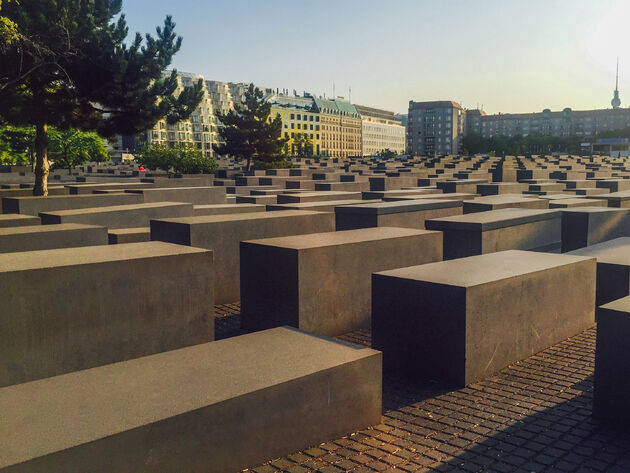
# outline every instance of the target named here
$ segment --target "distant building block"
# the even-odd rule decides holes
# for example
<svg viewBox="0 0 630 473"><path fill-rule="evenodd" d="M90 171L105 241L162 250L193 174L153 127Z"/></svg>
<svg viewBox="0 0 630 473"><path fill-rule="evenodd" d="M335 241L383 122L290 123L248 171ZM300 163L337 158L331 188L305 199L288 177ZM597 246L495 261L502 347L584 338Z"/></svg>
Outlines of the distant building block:
<svg viewBox="0 0 630 473"><path fill-rule="evenodd" d="M428 220L424 223L427 229L443 231L444 235L444 259L451 259L512 249L540 251L558 251L561 246L561 211L535 209L513 208L507 208L498 210Z"/></svg>
<svg viewBox="0 0 630 473"><path fill-rule="evenodd" d="M258 329L289 325L311 332L327 335L337 335L370 326L371 299L371 273L409 265L440 261L442 257L442 235L438 232L412 229L380 227L374 228L247 241L241 243L241 310L243 326L248 329Z"/></svg>
<svg viewBox="0 0 630 473"><path fill-rule="evenodd" d="M240 299L239 245L241 241L256 239L334 231L334 215L330 213L290 210L286 211L249 213L155 220L151 221L151 239L214 250L215 266L217 277L215 284L215 300L217 304L234 302Z"/></svg>
<svg viewBox="0 0 630 473"><path fill-rule="evenodd" d="M508 365L538 352L588 328L594 324L596 259L573 256L513 250L375 273L372 285L372 345L383 352L385 369L417 379L436 379L455 386L463 386L492 375Z"/></svg>
<svg viewBox="0 0 630 473"><path fill-rule="evenodd" d="M104 245L108 244L107 235L107 229L103 227L79 224L61 224L59 225L40 225L21 227L0 228L0 253L4 253L78 247Z"/></svg>
<svg viewBox="0 0 630 473"><path fill-rule="evenodd" d="M338 231L382 226L387 227L399 227L425 229L425 220L445 216L462 215L462 202L458 200L434 199L419 199L417 200L405 200L390 202L367 203L349 206L336 206L335 211L336 227Z"/></svg>
<svg viewBox="0 0 630 473"><path fill-rule="evenodd" d="M212 251L158 242L149 242L0 254L0 298L3 304L0 319L0 386L11 385L209 341L214 339Z"/></svg>
<svg viewBox="0 0 630 473"><path fill-rule="evenodd" d="M377 351L306 334L295 329L279 328L211 343L207 343L38 381L0 389L0 471L16 473L67 473L71 472L126 473L234 472L380 423L382 404L381 354Z"/></svg>
<svg viewBox="0 0 630 473"><path fill-rule="evenodd" d="M562 253L593 245L605 241L614 239L619 237L630 236L630 209L587 207L581 208L568 208L562 210Z"/></svg>
<svg viewBox="0 0 630 473"><path fill-rule="evenodd" d="M593 416L597 422L610 426L625 429L630 425L630 407L627 402L630 397L630 345L628 341L630 337L630 297L624 297L597 308L597 328L595 362L593 405Z"/></svg>

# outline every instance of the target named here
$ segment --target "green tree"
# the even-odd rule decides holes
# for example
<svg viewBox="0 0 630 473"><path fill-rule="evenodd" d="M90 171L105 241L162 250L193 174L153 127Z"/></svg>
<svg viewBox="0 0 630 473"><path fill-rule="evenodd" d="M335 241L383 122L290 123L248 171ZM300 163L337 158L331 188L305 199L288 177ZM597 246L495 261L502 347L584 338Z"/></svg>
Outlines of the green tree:
<svg viewBox="0 0 630 473"><path fill-rule="evenodd" d="M376 153L377 156L380 156L386 159L396 158L399 154L394 151L393 151L388 148L386 148Z"/></svg>
<svg viewBox="0 0 630 473"><path fill-rule="evenodd" d="M173 171L188 174L195 174L205 172L212 172L219 167L215 159L211 157L204 156L200 150L192 146L176 146L172 148L164 145L157 144L141 148L136 154L136 160L149 169L157 169L164 170L170 175Z"/></svg>
<svg viewBox="0 0 630 473"><path fill-rule="evenodd" d="M36 157L34 195L47 195L48 158L48 127L52 125L61 129L73 127L96 132L107 138L117 133L133 135L150 128L165 116L170 124L190 116L202 98L202 81L177 93L177 71L164 75L174 55L181 47L182 38L176 36L172 19L167 15L163 27L156 28L157 36L137 34L129 44L125 43L128 31L124 15L119 15L123 0L28 0L3 4L1 13L18 26L19 32L26 38L36 38L39 48L26 41L15 41L0 50L0 115L14 125L35 126L36 134L35 141Z"/></svg>
<svg viewBox="0 0 630 473"><path fill-rule="evenodd" d="M56 168L67 169L70 175L74 167L89 161L101 162L109 160L109 156L104 141L97 133L91 132L84 132L78 129L71 128L66 130L51 129L49 132L49 155Z"/></svg>
<svg viewBox="0 0 630 473"><path fill-rule="evenodd" d="M32 166L34 162L35 149L34 147L35 131L33 127L18 127L7 125L0 128L0 163L7 164L29 164Z"/></svg>
<svg viewBox="0 0 630 473"><path fill-rule="evenodd" d="M217 116L221 124L218 130L224 144L214 145L215 152L221 156L231 156L237 159L246 161L246 169L249 170L252 161L274 162L279 160L286 140L281 138L282 130L282 121L278 114L273 120L269 120L271 104L264 100L262 91L251 84L245 93L243 104L237 104L234 109L224 114L219 112Z"/></svg>
<svg viewBox="0 0 630 473"><path fill-rule="evenodd" d="M298 157L308 157L313 156L313 149L314 149L312 141L307 133L296 133L293 143L294 149L294 155Z"/></svg>

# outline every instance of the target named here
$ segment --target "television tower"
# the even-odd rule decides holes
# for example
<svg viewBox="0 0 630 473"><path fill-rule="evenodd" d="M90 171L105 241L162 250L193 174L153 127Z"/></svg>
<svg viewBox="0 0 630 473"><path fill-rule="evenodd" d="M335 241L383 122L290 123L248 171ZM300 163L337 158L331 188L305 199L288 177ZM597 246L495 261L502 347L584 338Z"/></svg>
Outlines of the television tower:
<svg viewBox="0 0 630 473"><path fill-rule="evenodd" d="M617 58L617 66L616 79L616 83L614 92L614 96L611 102L613 109L616 109L620 107L621 103L619 96L618 85L618 69L619 64L618 57Z"/></svg>

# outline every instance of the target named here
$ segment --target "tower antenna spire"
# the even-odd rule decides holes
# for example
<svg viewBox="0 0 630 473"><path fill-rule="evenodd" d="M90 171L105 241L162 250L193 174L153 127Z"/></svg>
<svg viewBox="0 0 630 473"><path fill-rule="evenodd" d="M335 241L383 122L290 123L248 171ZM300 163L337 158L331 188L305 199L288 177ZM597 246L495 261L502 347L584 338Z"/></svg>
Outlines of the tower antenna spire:
<svg viewBox="0 0 630 473"><path fill-rule="evenodd" d="M621 103L619 96L618 85L618 83L619 61L618 56L617 57L616 78L615 88L614 93L613 99L611 100L611 104L614 110L620 107Z"/></svg>

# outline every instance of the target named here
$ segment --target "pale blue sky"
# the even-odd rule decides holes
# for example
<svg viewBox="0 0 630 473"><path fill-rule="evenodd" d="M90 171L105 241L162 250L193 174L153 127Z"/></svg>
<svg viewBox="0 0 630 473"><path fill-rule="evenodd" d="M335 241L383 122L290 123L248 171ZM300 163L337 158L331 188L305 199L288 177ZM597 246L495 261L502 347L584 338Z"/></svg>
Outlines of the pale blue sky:
<svg viewBox="0 0 630 473"><path fill-rule="evenodd" d="M623 106L630 106L630 40L627 34L630 17L630 0L380 0L323 0L319 1L251 0L124 0L124 9L131 34L153 32L168 13L174 17L177 33L185 38L173 64L178 70L201 73L208 79L239 82L253 82L259 86L305 90L317 95L332 95L334 82L337 95L348 97L348 86L352 88L352 102L406 113L409 100L456 100L468 109L482 104L487 113L540 111L544 108L559 109L571 106L574 110L610 107L614 82L616 55L620 57L620 94Z"/></svg>

